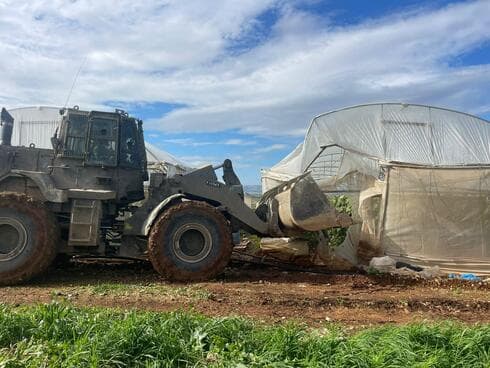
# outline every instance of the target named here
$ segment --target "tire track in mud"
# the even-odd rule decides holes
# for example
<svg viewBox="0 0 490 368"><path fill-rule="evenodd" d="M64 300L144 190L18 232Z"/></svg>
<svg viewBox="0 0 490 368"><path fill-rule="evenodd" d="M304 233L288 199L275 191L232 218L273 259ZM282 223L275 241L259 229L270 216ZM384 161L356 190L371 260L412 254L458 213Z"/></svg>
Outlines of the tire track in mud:
<svg viewBox="0 0 490 368"><path fill-rule="evenodd" d="M289 299L274 300L269 298L262 299L262 305L278 305L286 307L318 307L335 308L339 307L352 308L368 308L388 310L399 309L407 309L411 311L431 311L436 310L440 312L453 312L457 311L466 312L486 312L490 311L490 302L486 301L462 301L440 298L436 298L417 300L398 301L388 300L363 300L341 297L343 298L330 298L316 299L306 298L301 300Z"/></svg>

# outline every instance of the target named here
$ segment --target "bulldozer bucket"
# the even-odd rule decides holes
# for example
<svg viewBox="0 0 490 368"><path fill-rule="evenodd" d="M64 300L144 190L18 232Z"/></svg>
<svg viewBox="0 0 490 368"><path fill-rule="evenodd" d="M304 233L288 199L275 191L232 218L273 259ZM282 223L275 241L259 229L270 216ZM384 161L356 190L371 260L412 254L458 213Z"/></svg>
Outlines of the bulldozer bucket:
<svg viewBox="0 0 490 368"><path fill-rule="evenodd" d="M280 223L285 230L304 231L318 231L335 227L345 227L349 226L353 223L351 217L345 214L337 212L330 204L327 197L321 190L309 173L306 173L280 185L263 196L277 201L277 212Z"/></svg>

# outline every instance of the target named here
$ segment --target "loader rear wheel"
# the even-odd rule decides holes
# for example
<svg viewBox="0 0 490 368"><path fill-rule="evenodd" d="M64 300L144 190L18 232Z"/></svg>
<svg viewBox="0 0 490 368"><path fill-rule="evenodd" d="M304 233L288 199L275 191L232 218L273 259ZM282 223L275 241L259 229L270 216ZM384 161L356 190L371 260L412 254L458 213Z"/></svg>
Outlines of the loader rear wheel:
<svg viewBox="0 0 490 368"><path fill-rule="evenodd" d="M25 281L44 272L51 264L56 254L56 248L59 235L57 223L52 214L40 203L34 201L28 196L11 193L0 194L0 285L10 285Z"/></svg>
<svg viewBox="0 0 490 368"><path fill-rule="evenodd" d="M155 270L168 279L178 281L195 281L209 279L214 277L221 273L230 260L233 247L232 243L231 230L225 217L215 208L206 203L194 201L188 201L173 206L160 215L150 232L149 241L149 257Z"/></svg>

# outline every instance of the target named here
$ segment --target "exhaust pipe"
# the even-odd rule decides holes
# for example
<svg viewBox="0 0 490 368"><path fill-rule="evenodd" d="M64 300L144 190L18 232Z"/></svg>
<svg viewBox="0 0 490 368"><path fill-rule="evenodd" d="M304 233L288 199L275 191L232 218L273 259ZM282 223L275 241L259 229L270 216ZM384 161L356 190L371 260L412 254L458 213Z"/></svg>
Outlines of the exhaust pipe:
<svg viewBox="0 0 490 368"><path fill-rule="evenodd" d="M0 145L10 146L11 144L11 140L13 131L14 119L5 108L2 108L0 118Z"/></svg>

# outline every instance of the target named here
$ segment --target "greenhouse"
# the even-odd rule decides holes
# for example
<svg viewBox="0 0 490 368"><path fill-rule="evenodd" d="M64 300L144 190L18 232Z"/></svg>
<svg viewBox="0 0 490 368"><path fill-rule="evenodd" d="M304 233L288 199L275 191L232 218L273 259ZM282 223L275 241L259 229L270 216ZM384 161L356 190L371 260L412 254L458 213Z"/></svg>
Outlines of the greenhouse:
<svg viewBox="0 0 490 368"><path fill-rule="evenodd" d="M313 119L303 142L294 151L272 168L262 172L262 183L264 191L305 172L310 172L325 193L346 194L352 199L355 223L349 230L347 237L338 252L353 263L364 263L374 255L389 255L398 260L428 266L438 265L444 271L474 272L480 274L490 274L490 215L489 211L490 185L490 125L488 121L468 114L429 106L393 103L384 103L351 107L323 114Z"/></svg>

